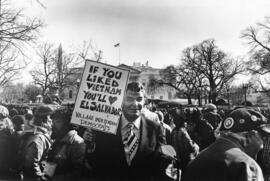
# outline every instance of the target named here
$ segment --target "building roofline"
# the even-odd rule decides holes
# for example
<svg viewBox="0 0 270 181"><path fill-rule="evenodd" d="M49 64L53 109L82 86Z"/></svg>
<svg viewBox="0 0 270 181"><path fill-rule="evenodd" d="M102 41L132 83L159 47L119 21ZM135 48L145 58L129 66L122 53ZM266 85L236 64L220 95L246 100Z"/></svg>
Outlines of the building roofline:
<svg viewBox="0 0 270 181"><path fill-rule="evenodd" d="M117 66L119 67L123 66L129 68L127 69L134 70L136 72L140 72L138 73L142 72L138 69L131 66L129 66L125 64L121 64Z"/></svg>

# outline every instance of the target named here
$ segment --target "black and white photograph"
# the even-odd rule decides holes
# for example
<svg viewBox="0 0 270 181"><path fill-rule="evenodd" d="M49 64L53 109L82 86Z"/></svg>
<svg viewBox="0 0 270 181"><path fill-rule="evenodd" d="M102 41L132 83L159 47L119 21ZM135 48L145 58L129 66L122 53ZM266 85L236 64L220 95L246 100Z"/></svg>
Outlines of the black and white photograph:
<svg viewBox="0 0 270 181"><path fill-rule="evenodd" d="M132 0L0 0L0 181L206 181L270 181L270 1L264 0Z"/></svg>

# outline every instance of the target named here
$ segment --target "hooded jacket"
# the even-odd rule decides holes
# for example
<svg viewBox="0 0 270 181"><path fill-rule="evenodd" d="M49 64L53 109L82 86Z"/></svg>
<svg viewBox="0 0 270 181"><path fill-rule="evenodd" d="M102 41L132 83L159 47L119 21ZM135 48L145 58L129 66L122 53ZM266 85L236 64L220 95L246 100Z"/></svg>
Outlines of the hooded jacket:
<svg viewBox="0 0 270 181"><path fill-rule="evenodd" d="M20 150L21 148L23 158L22 159L22 163L23 175L26 180L28 179L37 180L46 180L45 174L44 171L44 165L41 163L46 160L48 152L51 146L52 142L52 141L48 132L46 128L38 127L36 127L35 131L31 133L29 133L29 137L28 135L25 145L23 142L22 144Z"/></svg>
<svg viewBox="0 0 270 181"><path fill-rule="evenodd" d="M59 140L55 140L55 142L53 143L51 151L49 152L49 156L48 160L53 162L57 164L55 174L53 178L53 179L58 180L75 180L81 177L84 167L83 168L84 162L84 158L86 146L83 139L79 136L75 130L70 130L63 138Z"/></svg>

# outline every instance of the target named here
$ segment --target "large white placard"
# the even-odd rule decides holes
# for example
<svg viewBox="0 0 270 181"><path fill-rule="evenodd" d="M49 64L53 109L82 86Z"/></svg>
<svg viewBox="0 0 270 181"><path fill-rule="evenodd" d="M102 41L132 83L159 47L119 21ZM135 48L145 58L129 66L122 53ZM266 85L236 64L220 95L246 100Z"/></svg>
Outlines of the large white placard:
<svg viewBox="0 0 270 181"><path fill-rule="evenodd" d="M74 110L72 116L71 123L91 128L100 131L108 133L116 134L117 129L119 122L119 118L121 111L122 104L125 91L129 76L129 70L125 70L120 68L105 64L89 60L86 60L84 70L80 85L75 104Z"/></svg>

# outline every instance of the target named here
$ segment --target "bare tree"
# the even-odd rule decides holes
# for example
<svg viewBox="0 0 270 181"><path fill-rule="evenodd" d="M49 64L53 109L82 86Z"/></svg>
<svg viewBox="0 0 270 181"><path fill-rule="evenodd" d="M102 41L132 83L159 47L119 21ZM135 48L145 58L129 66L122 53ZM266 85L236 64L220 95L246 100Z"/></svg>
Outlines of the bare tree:
<svg viewBox="0 0 270 181"><path fill-rule="evenodd" d="M9 82L15 79L18 73L24 66L19 63L18 64L18 59L19 53L15 50L10 47L6 43L5 47L0 47L2 48L0 54L0 86L4 86Z"/></svg>
<svg viewBox="0 0 270 181"><path fill-rule="evenodd" d="M24 92L24 86L22 83L14 84L10 83L12 82L8 82L1 93L2 102L3 100L6 103L20 103L24 102L25 97Z"/></svg>
<svg viewBox="0 0 270 181"><path fill-rule="evenodd" d="M202 102L202 96L207 87L209 88L209 102L215 103L218 95L223 90L226 85L232 81L235 76L240 73L244 70L240 64L236 59L229 58L227 55L216 46L214 40L210 39L211 40L206 40L199 44L191 47L186 48L182 53L180 64L177 66L169 66L161 72L162 78L161 80L152 81L152 87L156 82L155 86L166 85L175 88L179 92L184 92L185 97L188 98L188 102L191 103L191 98L195 97L199 100L199 104L203 103Z"/></svg>
<svg viewBox="0 0 270 181"><path fill-rule="evenodd" d="M186 88L187 92L186 95L189 94L187 97L191 103L191 97L196 97L198 100L199 105L202 105L202 99L204 90L208 85L205 75L200 72L202 71L198 71L198 67L196 63L198 56L198 52L194 51L194 47L189 47L185 49L184 49L182 53L180 69L179 70L180 74L179 78Z"/></svg>
<svg viewBox="0 0 270 181"><path fill-rule="evenodd" d="M247 28L241 33L241 37L248 41L247 42L247 43L250 47L250 52L252 53L257 51L258 50L264 50L268 52L270 52L270 46L269 48L270 38L270 17L265 17L265 18L264 22L259 22L255 25L257 26L251 26Z"/></svg>
<svg viewBox="0 0 270 181"><path fill-rule="evenodd" d="M49 88L54 87L55 87L57 75L56 76L55 60L56 62L55 57L56 53L53 44L47 43L42 43L42 44L38 46L37 53L40 59L39 58L39 63L35 69L30 72L34 80L34 82L35 84L40 86L42 90L42 95L44 96L49 89Z"/></svg>
<svg viewBox="0 0 270 181"><path fill-rule="evenodd" d="M222 51L215 45L215 41L213 39L209 39L204 41L201 43L193 47L193 51L196 52L196 56L194 64L195 71L203 75L207 81L210 88L209 98L209 102L215 103L219 93L229 81L231 81L238 74L244 71L243 67L238 60L231 58Z"/></svg>
<svg viewBox="0 0 270 181"><path fill-rule="evenodd" d="M46 7L44 3L40 0L35 0L40 6L46 9Z"/></svg>
<svg viewBox="0 0 270 181"><path fill-rule="evenodd" d="M32 19L25 17L22 10L17 10L13 9L11 4L9 0L0 0L0 69L0 86L4 85L15 78L17 73L21 69L26 65L26 61L19 62L18 58L24 56L25 57L24 48L38 38L38 33L40 28L43 24L40 19L36 18Z"/></svg>
<svg viewBox="0 0 270 181"><path fill-rule="evenodd" d="M247 69L252 73L259 76L264 79L264 82L260 81L261 87L265 92L270 92L270 80L268 74L269 76L270 70L270 17L265 17L264 21L263 22L259 22L255 25L247 28L241 33L241 37L247 41L247 45L248 45L250 49L249 53L251 54L250 60L249 60Z"/></svg>
<svg viewBox="0 0 270 181"><path fill-rule="evenodd" d="M29 84L25 86L24 93L26 101L29 102L31 101L34 102L36 101L36 97L40 94L41 91L39 87L33 84Z"/></svg>
<svg viewBox="0 0 270 181"><path fill-rule="evenodd" d="M176 67L171 65L160 71L161 79L157 79L153 77L152 76L149 80L148 89L152 92L154 92L161 88L165 86L171 87L178 91L178 95L180 92L183 93L188 100L188 103L191 104L191 99L194 92L194 75L192 71L181 66Z"/></svg>
<svg viewBox="0 0 270 181"><path fill-rule="evenodd" d="M30 72L34 80L34 83L40 86L42 90L42 95L45 96L46 94L50 95L58 93L59 98L65 98L65 92L64 90L70 86L77 86L77 80L80 78L82 69L83 62L86 61L82 58L78 58L78 54L65 52L62 48L61 43L57 49L53 44L47 42L41 44L37 49L37 54L39 57L39 64L36 68Z"/></svg>
<svg viewBox="0 0 270 181"><path fill-rule="evenodd" d="M100 62L102 60L102 56L103 52L102 50L96 50L96 49L93 45L93 41L83 41L82 46L80 46L77 54L79 57L77 58L80 58L84 60L89 59L93 59L97 61L98 62ZM90 55L91 54L93 55Z"/></svg>

